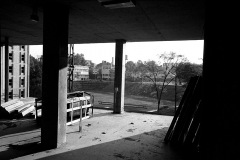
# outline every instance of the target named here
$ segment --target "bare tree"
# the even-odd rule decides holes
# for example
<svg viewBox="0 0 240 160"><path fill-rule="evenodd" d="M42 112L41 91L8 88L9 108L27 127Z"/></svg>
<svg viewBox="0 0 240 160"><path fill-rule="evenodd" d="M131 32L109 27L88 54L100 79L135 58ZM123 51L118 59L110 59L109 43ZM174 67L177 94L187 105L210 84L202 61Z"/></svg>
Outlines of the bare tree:
<svg viewBox="0 0 240 160"><path fill-rule="evenodd" d="M187 61L187 60L184 56L180 55L175 54L177 53L171 52L169 53L165 53L160 55L159 57L159 61L158 63L155 61L148 61L144 63L145 69L146 69L145 76L147 78L151 81L154 87L156 92L156 96L158 107L158 112L160 111L161 101L162 95L166 88L174 79L176 75L175 71L178 64L181 62Z"/></svg>

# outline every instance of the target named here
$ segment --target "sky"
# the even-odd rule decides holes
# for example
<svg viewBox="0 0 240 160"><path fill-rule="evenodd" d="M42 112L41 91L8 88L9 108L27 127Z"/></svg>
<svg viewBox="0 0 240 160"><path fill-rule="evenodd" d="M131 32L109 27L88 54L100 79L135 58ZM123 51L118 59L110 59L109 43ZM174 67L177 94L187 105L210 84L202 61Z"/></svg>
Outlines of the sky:
<svg viewBox="0 0 240 160"><path fill-rule="evenodd" d="M184 55L192 63L202 64L203 52L203 40L196 40L194 41L170 41L148 42L127 42L125 48L125 52L128 57L128 61L136 62L139 60L143 61L154 60L158 60L158 55L165 53L173 52L179 55ZM104 60L110 62L112 61L112 57L115 57L115 43L97 43L93 44L74 44L74 53L83 53L86 60L92 60L92 62L96 64L100 63ZM42 55L42 45L31 45L30 48L30 54L35 57L38 55Z"/></svg>

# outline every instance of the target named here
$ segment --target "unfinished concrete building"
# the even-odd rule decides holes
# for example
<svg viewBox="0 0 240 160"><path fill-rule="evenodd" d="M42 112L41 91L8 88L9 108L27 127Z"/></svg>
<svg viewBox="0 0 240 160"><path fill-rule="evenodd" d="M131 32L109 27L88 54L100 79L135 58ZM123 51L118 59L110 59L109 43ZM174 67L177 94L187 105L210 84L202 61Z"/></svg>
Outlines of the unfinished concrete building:
<svg viewBox="0 0 240 160"><path fill-rule="evenodd" d="M116 42L115 56L114 113L121 114L124 110L124 58L125 52L124 47L126 42L155 41L194 40L204 40L203 77L202 96L203 94L203 109L201 112L201 124L202 128L200 136L200 151L202 159L234 159L238 157L239 139L240 110L238 102L240 86L239 79L232 76L238 74L239 62L237 55L239 50L236 38L239 31L237 2L221 1L216 2L197 0L193 1L183 0L138 0L134 1L128 0L86 0L80 1L76 0L64 1L66 0L52 1L46 1L13 0L9 1L2 1L0 6L1 24L1 44L7 45L24 45L43 44L43 103L42 116L43 124L41 130L41 145L48 149L52 149L57 147L66 142L66 112L67 90L67 72L68 44L85 43L93 43ZM86 149L81 155L85 155L88 150ZM3 53L2 54L8 55L8 52ZM164 146L161 148L164 153ZM225 76L226 73L231 76ZM225 67L220 67L224 64Z"/></svg>
<svg viewBox="0 0 240 160"><path fill-rule="evenodd" d="M6 56L5 54L1 54L1 100L2 102L18 98L25 98L29 96L29 61L29 46L25 45L15 45L11 46L8 46L7 50L6 51L5 46L1 46L1 53L9 52L8 53L8 61L6 58L5 60ZM8 72L8 74L4 73Z"/></svg>

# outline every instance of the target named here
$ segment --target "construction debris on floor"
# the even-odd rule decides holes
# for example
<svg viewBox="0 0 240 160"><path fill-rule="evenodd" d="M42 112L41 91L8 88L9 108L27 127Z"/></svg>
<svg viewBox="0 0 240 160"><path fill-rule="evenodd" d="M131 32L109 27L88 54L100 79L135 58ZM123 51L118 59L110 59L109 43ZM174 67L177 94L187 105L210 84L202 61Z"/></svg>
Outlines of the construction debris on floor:
<svg viewBox="0 0 240 160"><path fill-rule="evenodd" d="M22 99L17 99L11 100L2 104L1 103L0 112L0 119L3 120L9 120L25 118L36 119L38 124L41 124L42 98L24 98ZM72 125L75 123L85 119L90 118L89 109L91 108L92 113L90 114L93 115L93 110L94 96L84 91L77 91L75 92L71 92L67 94L67 106L66 104L67 112L67 125Z"/></svg>
<svg viewBox="0 0 240 160"><path fill-rule="evenodd" d="M25 128L29 131L20 132L9 135L10 134L1 137L0 153L1 160L10 159L14 158L27 160L38 159L72 159L99 160L130 159L134 160L145 159L153 160L164 159L171 159L186 160L183 157L181 152L175 152L175 150L164 144L163 140L172 119L172 116L166 116L137 113L130 113L126 112L119 115L114 114L109 110L105 110L95 109L94 113L94 117L87 119L83 121L83 132L79 132L79 128L78 124L67 126L66 143L55 149L49 150L41 150L41 128L31 129ZM34 121L25 121L24 123L29 122L27 126L34 125ZM8 130L12 130L19 127L9 128Z"/></svg>
<svg viewBox="0 0 240 160"><path fill-rule="evenodd" d="M0 115L1 119L18 119L24 117L34 117L35 113L34 110L35 112L34 102L34 98L28 98L24 99L14 99L9 101L2 104L1 103L0 111Z"/></svg>

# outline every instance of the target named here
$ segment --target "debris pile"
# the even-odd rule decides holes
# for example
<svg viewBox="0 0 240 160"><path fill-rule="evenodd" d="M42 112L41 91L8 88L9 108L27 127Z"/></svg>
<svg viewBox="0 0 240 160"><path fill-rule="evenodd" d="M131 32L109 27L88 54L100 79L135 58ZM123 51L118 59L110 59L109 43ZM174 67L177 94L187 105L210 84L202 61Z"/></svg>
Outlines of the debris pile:
<svg viewBox="0 0 240 160"><path fill-rule="evenodd" d="M24 101L20 99L13 99L15 100L11 100L2 104L1 103L0 111L0 115L1 119L18 119L24 117L33 116L35 114L35 110L34 103L33 101Z"/></svg>

